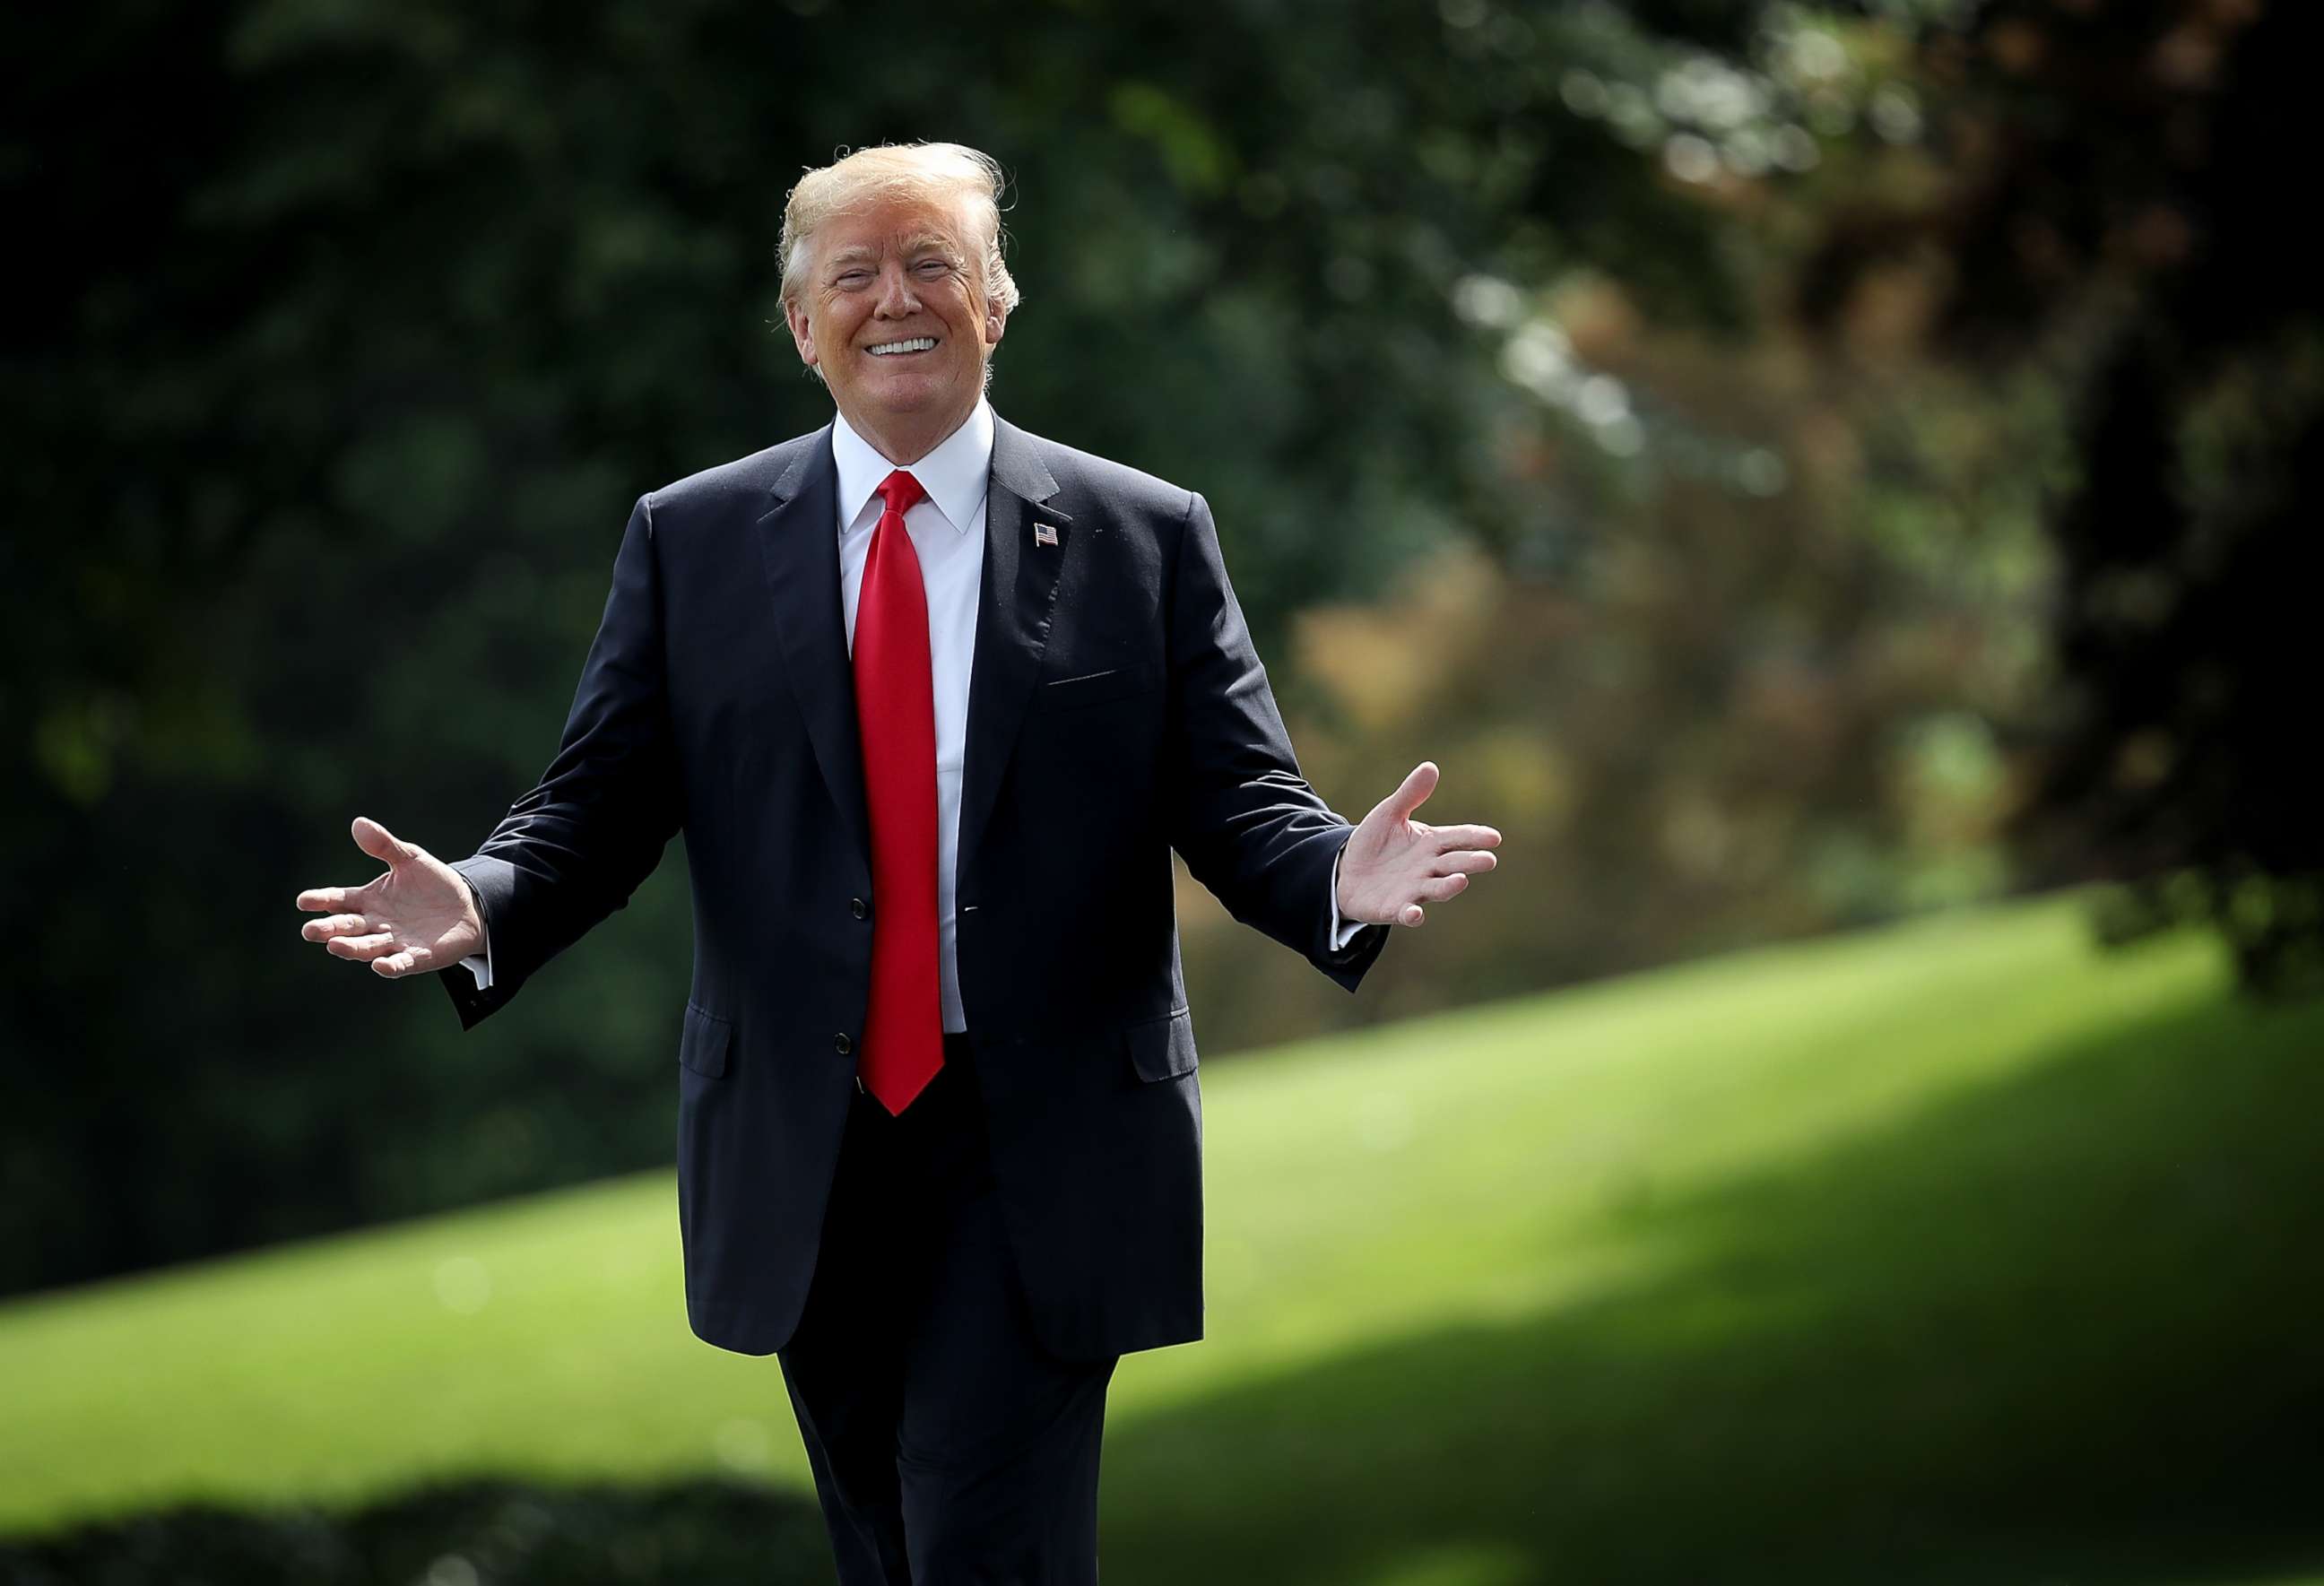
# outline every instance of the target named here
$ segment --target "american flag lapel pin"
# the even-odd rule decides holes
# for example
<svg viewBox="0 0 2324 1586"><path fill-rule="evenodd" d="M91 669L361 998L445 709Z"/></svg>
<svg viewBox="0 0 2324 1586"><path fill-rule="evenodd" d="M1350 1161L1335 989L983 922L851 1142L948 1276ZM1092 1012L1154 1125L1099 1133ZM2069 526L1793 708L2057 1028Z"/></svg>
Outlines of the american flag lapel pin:
<svg viewBox="0 0 2324 1586"><path fill-rule="evenodd" d="M1047 546L1054 547L1058 544L1058 536L1055 527L1045 523L1037 523L1034 530L1035 542L1037 546Z"/></svg>

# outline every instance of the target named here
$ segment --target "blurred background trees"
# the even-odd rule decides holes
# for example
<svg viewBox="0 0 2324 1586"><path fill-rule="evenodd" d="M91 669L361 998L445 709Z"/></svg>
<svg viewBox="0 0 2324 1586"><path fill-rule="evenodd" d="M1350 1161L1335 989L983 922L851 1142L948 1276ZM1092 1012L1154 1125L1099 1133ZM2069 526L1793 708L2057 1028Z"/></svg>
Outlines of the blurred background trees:
<svg viewBox="0 0 2324 1586"><path fill-rule="evenodd" d="M1252 0L1206 9L955 5L875 36L839 8L619 3L589 8L280 0L13 15L3 180L21 224L5 443L21 514L5 552L6 1006L0 1291L28 1289L666 1162L677 1019L689 950L682 867L672 862L507 1017L462 1038L435 987L386 988L298 939L300 887L370 875L346 827L363 813L448 859L467 853L551 755L629 504L643 490L819 425L829 408L780 331L772 249L784 190L843 145L932 136L991 150L1017 178L1012 262L1027 298L997 363L995 405L1024 426L1204 491L1312 781L1352 819L1424 756L1443 766L1443 811L1503 827L1510 871L1396 945L1352 1000L1182 886L1188 973L1207 1052L2097 875L2141 883L2120 914L2200 911L2233 934L2255 984L2313 977L2319 859L2295 803L2305 704L2290 560L2300 505L2314 500L2323 364L2283 124L2310 23L2290 4L1524 5L1471 0L1305 13Z"/></svg>
<svg viewBox="0 0 2324 1586"><path fill-rule="evenodd" d="M2125 6L2005 5L1986 9L1966 47L1932 51L1932 67L1982 108L1987 124L1955 205L1923 216L1923 232L1955 259L1935 341L1956 356L2019 353L2057 373L2072 402L2075 469L2046 512L2061 563L2052 636L2062 686L2036 720L2040 796L2028 825L2034 873L2123 879L2112 925L2128 932L2191 917L2213 924L2233 946L2246 985L2266 993L2311 992L2324 984L2324 856L2306 758L2316 712L2301 616L2306 584L2296 548L2324 487L2324 255L2286 203L2305 155L2285 116L2306 89L2324 32L2315 7L2229 1L2150 4ZM1828 250L1831 277L1845 280L1867 257L1843 240Z"/></svg>

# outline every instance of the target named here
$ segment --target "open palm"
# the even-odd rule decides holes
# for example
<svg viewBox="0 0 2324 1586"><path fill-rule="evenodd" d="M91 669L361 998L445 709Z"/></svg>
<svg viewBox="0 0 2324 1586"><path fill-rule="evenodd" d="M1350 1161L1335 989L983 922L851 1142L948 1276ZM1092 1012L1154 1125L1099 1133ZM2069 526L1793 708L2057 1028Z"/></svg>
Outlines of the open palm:
<svg viewBox="0 0 2324 1586"><path fill-rule="evenodd" d="M1370 923L1419 926L1425 918L1424 902L1447 899L1468 888L1471 874L1494 870L1502 834L1491 826L1474 825L1434 826L1410 818L1436 786L1440 773L1434 761L1424 761L1360 824L1342 852L1338 905L1345 918Z"/></svg>
<svg viewBox="0 0 2324 1586"><path fill-rule="evenodd" d="M327 887L306 890L298 894L297 906L304 910L335 910L329 917L302 923L304 939L323 942L331 954L369 963L375 973L389 978L455 964L463 957L484 950L484 927L468 885L456 871L416 845L401 841L374 821L358 816L351 829L358 848L388 864L387 872L358 888Z"/></svg>

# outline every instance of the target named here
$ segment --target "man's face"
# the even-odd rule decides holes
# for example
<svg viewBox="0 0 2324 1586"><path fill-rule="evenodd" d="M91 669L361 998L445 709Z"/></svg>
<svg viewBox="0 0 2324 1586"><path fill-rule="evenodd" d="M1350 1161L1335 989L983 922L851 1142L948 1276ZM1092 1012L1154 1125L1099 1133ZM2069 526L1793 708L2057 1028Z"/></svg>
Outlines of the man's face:
<svg viewBox="0 0 2324 1586"><path fill-rule="evenodd" d="M874 199L855 212L831 217L815 233L805 281L787 314L801 358L820 369L839 409L858 429L877 433L905 428L932 445L964 420L982 392L986 362L1003 334L1003 317L985 299L982 231L970 221L964 198Z"/></svg>

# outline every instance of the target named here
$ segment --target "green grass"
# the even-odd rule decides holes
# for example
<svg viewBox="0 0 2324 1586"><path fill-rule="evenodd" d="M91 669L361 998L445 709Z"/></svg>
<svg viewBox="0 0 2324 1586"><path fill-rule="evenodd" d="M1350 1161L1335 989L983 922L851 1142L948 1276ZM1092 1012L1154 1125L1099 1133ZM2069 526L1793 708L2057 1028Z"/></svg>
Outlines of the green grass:
<svg viewBox="0 0 2324 1586"><path fill-rule="evenodd" d="M1124 1359L1110 1400L1103 1518L1108 1581L1239 1580L1425 1586L1626 1580L2286 1581L2324 1564L2324 1346L2319 1330L2324 1223L2324 1008L2255 1009L2232 998L2212 946L2183 936L2108 955L2089 949L2073 904L2054 899L1734 957L1308 1044L1205 1069L1210 1339ZM461 1473L659 1480L706 1471L807 1486L778 1366L701 1345L683 1322L673 1183L659 1174L0 1307L0 1529L21 1532L187 1498L347 1504Z"/></svg>

